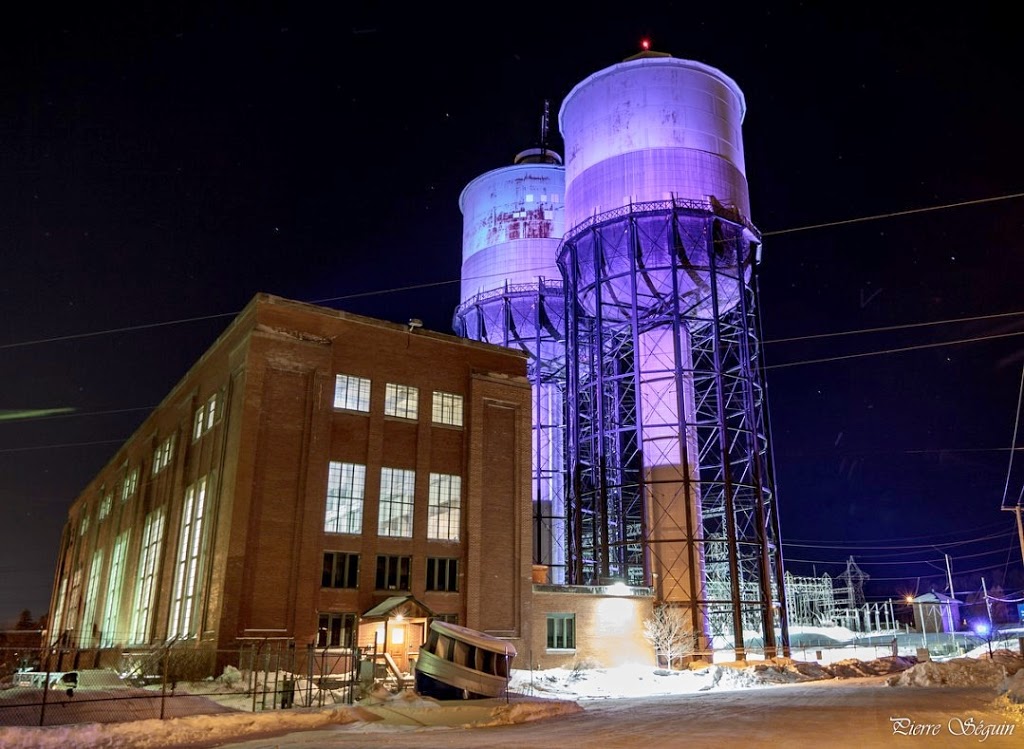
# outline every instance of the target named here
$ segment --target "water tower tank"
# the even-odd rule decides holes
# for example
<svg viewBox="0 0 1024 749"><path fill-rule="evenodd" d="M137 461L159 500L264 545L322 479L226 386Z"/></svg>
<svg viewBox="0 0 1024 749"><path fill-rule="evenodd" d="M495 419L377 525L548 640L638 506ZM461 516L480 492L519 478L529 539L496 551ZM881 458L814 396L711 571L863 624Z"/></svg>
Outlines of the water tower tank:
<svg viewBox="0 0 1024 749"><path fill-rule="evenodd" d="M664 309L666 305L710 305L711 265L737 266L734 248L729 256L709 257L709 247L721 250L741 246L749 207L741 131L746 102L734 80L711 66L648 51L593 74L572 89L560 108L559 123L567 151L566 176L567 233L563 253L574 255L578 301L589 315L628 318ZM722 311L736 303L737 285L719 285L717 305ZM714 221L716 216L729 218L728 223Z"/></svg>
<svg viewBox="0 0 1024 749"><path fill-rule="evenodd" d="M567 226L571 229L589 217L632 203L678 199L707 200L710 195L721 203L734 205L744 217L750 215L741 130L746 106L742 91L730 77L706 64L649 51L596 72L575 86L562 103L558 123L566 145L566 180Z"/></svg>
<svg viewBox="0 0 1024 749"><path fill-rule="evenodd" d="M513 164L484 173L473 180L464 189L458 202L463 215L463 254L460 303L464 304L478 294L509 285L536 284L538 278L559 281L562 276L557 266L557 249L565 229L565 206L564 201L565 173L558 153L545 149L531 149L518 153Z"/></svg>
<svg viewBox="0 0 1024 749"><path fill-rule="evenodd" d="M543 147L520 151L512 165L489 171L471 181L463 190L459 203L463 216L463 256L460 304L454 315L453 328L459 336L523 351L528 355L527 374L532 387L533 423L533 521L534 563L549 567L551 582L563 583L565 571L565 464L563 456L564 432L565 303L563 278L557 264L558 250L565 229L564 171L559 154Z"/></svg>

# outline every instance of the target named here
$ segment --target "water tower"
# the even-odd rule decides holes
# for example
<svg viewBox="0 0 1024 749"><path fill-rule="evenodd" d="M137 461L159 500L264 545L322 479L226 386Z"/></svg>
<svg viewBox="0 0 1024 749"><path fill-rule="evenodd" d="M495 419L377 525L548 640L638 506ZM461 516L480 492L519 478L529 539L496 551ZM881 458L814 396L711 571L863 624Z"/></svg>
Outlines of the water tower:
<svg viewBox="0 0 1024 749"><path fill-rule="evenodd" d="M654 588L657 600L684 608L701 650L732 641L741 660L745 656L744 632L757 631L768 657L777 653L776 626L787 643L777 517L767 442L754 278L762 239L750 220L741 128L745 110L745 96L735 82L714 67L660 53L645 52L597 72L576 85L562 103L558 121L565 145L566 233L557 258L567 286L567 453L570 487L566 508L567 583L598 584L613 579Z"/></svg>
<svg viewBox="0 0 1024 749"><path fill-rule="evenodd" d="M551 583L565 582L566 547L565 512L566 473L564 416L565 410L565 323L564 285L557 264L558 247L565 229L564 172L560 155L542 146L518 153L512 164L477 176L463 190L459 203L463 216L461 302L454 315L453 328L459 336L522 350L528 355L528 374L533 390L533 534L534 564L546 565Z"/></svg>

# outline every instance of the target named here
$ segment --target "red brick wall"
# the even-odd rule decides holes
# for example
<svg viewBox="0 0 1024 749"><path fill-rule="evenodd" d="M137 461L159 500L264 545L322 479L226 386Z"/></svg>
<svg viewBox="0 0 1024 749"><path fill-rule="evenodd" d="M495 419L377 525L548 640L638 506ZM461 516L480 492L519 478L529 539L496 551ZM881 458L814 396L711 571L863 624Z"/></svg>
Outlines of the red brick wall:
<svg viewBox="0 0 1024 749"><path fill-rule="evenodd" d="M205 564L197 615L202 636L224 646L254 630L283 630L301 642L315 638L319 611L363 613L390 593L373 589L376 554L410 554L413 558L411 594L438 613L456 613L461 622L522 635L529 626L530 408L524 356L503 349L269 297L256 299L193 367L72 505L60 559L66 575L90 559L95 548L104 548L107 566L116 533L131 528L119 628L127 630L143 519L152 508L165 508L165 532L152 641L166 637L184 490L202 475L209 478ZM323 533L328 460L343 460L366 464L367 478L363 534L356 536ZM378 538L376 524L380 466L415 468L417 487L413 539ZM463 528L457 543L426 539L427 489L431 470L463 475ZM362 555L359 590L320 589L323 551L350 551ZM334 375L342 372L372 379L370 414L355 414L333 410ZM420 416L414 423L383 417L384 385L390 381L420 388ZM459 592L425 592L425 557L459 558L461 578ZM140 469L140 490L122 507L116 497L111 515L100 524L95 515L104 487L116 486L126 467ZM430 406L433 389L464 395L464 428L432 426ZM218 423L201 440L191 442L192 414L214 391L222 394ZM169 434L177 434L173 464L150 480L153 448ZM82 516L92 516L87 534L78 535ZM96 617L102 616L104 601L95 605Z"/></svg>

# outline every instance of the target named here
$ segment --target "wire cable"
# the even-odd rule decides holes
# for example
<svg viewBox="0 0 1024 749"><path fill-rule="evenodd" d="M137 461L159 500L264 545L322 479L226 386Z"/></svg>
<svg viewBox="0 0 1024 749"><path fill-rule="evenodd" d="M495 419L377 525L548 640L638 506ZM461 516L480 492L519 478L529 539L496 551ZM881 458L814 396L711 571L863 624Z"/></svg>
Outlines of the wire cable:
<svg viewBox="0 0 1024 749"><path fill-rule="evenodd" d="M944 559L940 560L924 559L893 561L872 561L859 556L855 559L858 565L869 566L887 565L904 566L923 564L936 565L944 564ZM960 554L956 555L956 560L968 559L985 556L997 553L1002 554L1004 549L1000 548L971 554ZM845 560L840 561L834 560L787 558L788 561L816 564L846 564ZM940 568L945 575L945 566Z"/></svg>
<svg viewBox="0 0 1024 749"><path fill-rule="evenodd" d="M999 334L963 339L902 347L830 357L797 361L780 364L766 365L764 369L778 369L811 364L825 363L880 355L897 353L970 343L987 340L994 340L1024 335L1024 331L1009 333Z"/></svg>
<svg viewBox="0 0 1024 749"><path fill-rule="evenodd" d="M119 439L91 441L86 442L64 443L59 444L31 446L12 448L0 448L0 453L11 453L55 449L111 444L124 444L124 438Z"/></svg>
<svg viewBox="0 0 1024 749"><path fill-rule="evenodd" d="M802 548L814 548L848 552L860 549L868 551L874 551L891 549L903 551L916 548L935 549L939 547L953 547L993 539L1007 537L1007 533L997 533L973 539L954 541L941 544L908 545L890 546L851 546L840 544L830 545L807 543L796 543L783 541L781 545Z"/></svg>
<svg viewBox="0 0 1024 749"><path fill-rule="evenodd" d="M888 539L888 541L908 541L921 540L938 536L957 535L964 533L972 533L1004 526L1004 522L1000 521L983 525L972 529L941 532L943 533L926 534L919 536L910 536ZM870 548L870 544L877 543L877 540L859 541L845 541L841 543L858 544L863 544L866 548ZM794 539L793 542L800 542L813 543L818 541L814 539Z"/></svg>
<svg viewBox="0 0 1024 749"><path fill-rule="evenodd" d="M775 231L766 231L761 233L762 237L775 236L819 229L867 222L871 221L931 212L936 211L1013 199L1024 197L1024 193L1009 194L934 206L903 210L848 219L834 221Z"/></svg>
<svg viewBox="0 0 1024 749"><path fill-rule="evenodd" d="M951 324L956 324L1009 317L1017 317L1024 315L1024 311L1017 311L1013 312L998 313L940 320L851 330L775 339L763 340L764 344L776 344L837 337L875 333Z"/></svg>
<svg viewBox="0 0 1024 749"><path fill-rule="evenodd" d="M762 232L761 237L779 236L811 230L866 222L871 221L1008 200L1024 197L1024 193L1013 193L966 201L871 215L778 230ZM80 339L118 333L149 329L235 316L240 312L236 311L151 323L24 341L0 344L0 350ZM450 285L472 280L482 280L504 275L500 273L402 286L356 293L306 302L314 305L399 292ZM546 265L531 270L542 270L551 266ZM773 365L773 368L793 365Z"/></svg>
<svg viewBox="0 0 1024 749"><path fill-rule="evenodd" d="M1024 366L1022 366L1021 379L1019 389L1015 420L1011 444L1009 461L1003 497L1001 503L1001 507L1005 509L1013 462L1014 452L1017 442L1018 427L1020 420L1022 398L1024 398Z"/></svg>

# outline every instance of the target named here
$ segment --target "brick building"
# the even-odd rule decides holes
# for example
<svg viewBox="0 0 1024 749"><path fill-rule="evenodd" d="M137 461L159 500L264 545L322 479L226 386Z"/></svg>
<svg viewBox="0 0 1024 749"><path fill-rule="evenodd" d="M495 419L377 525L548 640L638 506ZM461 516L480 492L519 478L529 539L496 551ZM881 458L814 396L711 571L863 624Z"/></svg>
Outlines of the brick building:
<svg viewBox="0 0 1024 749"><path fill-rule="evenodd" d="M423 636L428 618L437 616L523 644L531 642L530 469L531 406L525 356L508 349L260 294L256 296L73 502L62 539L51 605L49 641L97 655L172 641L228 649L246 638L278 637L327 646L385 643L403 669Z"/></svg>

